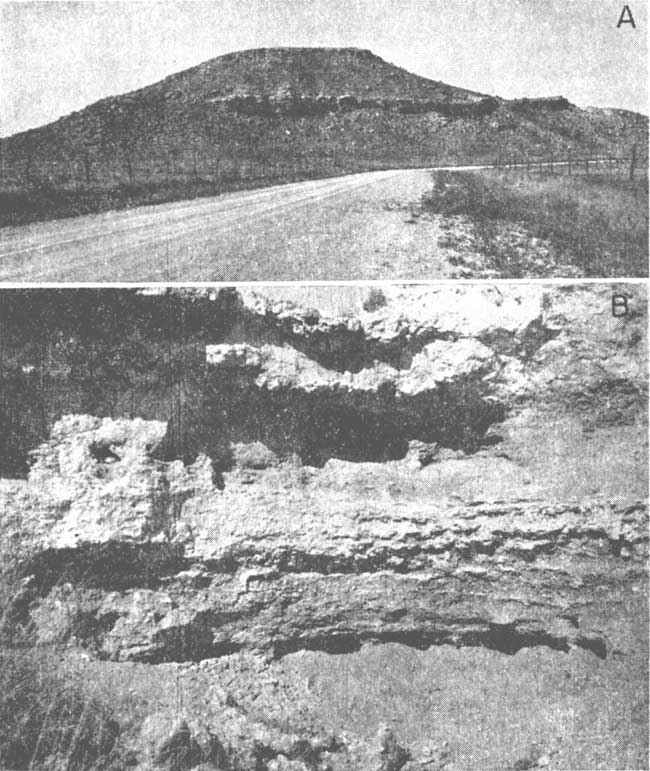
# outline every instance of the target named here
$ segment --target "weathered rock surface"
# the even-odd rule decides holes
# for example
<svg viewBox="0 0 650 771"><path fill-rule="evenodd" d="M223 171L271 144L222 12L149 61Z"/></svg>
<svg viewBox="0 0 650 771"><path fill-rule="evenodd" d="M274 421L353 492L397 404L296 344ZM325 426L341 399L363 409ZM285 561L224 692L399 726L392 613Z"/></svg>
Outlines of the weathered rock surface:
<svg viewBox="0 0 650 771"><path fill-rule="evenodd" d="M373 740L311 724L261 720L244 692L247 707L239 706L241 674L247 666L263 703L275 700L274 672L300 656L367 660L369 648L395 648L422 655L445 650L535 657L541 651L595 671L629 669L647 647L647 574L648 512L642 480L648 462L643 444L633 448L631 439L643 436L646 404L646 302L639 288L629 288L631 313L622 319L611 316L611 288L389 287L343 292L321 303L316 289L303 294L287 288L180 296L200 321L206 304L224 326L174 340L182 354L170 364L172 387L157 394L147 419L65 413L52 423L49 437L35 448L27 480L4 480L0 486L0 543L22 582L8 617L42 643L63 642L106 667L176 668L222 684L232 661L235 684L221 694L215 684L207 714L181 709L151 715L132 744L140 768L320 769L340 771L445 768L447 753L442 741L429 749L387 729ZM55 381L59 390L76 377L78 353L67 338L50 353L63 375ZM33 366L15 343L10 367ZM552 742L530 758L556 752ZM287 702L304 698L288 689ZM37 379L30 369L19 382ZM138 338L138 357L148 355ZM192 423L187 402L198 412Z"/></svg>
<svg viewBox="0 0 650 771"><path fill-rule="evenodd" d="M82 296L94 321L83 328L72 308L25 293L26 316L48 326L46 343L21 316L19 302L2 318L7 337L0 362L7 407L0 419L0 453L4 467L25 470L27 453L47 438L55 420L74 411L103 416L140 415L169 425L164 458L191 461L200 453L208 455L221 470L231 467L230 447L260 441L281 459L297 453L303 462L322 467L331 457L362 462L405 458L410 440L432 443L454 450L476 451L493 424L526 405L554 413L612 414L627 422L643 412L647 387L646 298L638 286L547 288L529 285L504 288L475 285L459 287L344 287L332 292L326 287L241 290L201 290L120 298ZM611 315L611 295L621 290L629 296L631 313L619 319ZM47 351L46 361L38 361L37 351Z"/></svg>
<svg viewBox="0 0 650 771"><path fill-rule="evenodd" d="M137 420L132 422L71 416L55 426L52 442L42 446L20 502L24 532L30 546L22 571L45 591L32 614L46 639L74 637L103 657L152 661L195 660L239 650L261 650L279 656L298 649L355 650L367 640L397 640L417 647L435 644L483 645L510 653L526 646L543 644L563 651L576 644L604 657L625 644L621 630L609 624L612 598L624 604L643 587L647 540L647 509L643 502L590 501L551 505L535 500L481 502L417 501L368 497L364 489L324 497L316 469L287 466L266 469L252 479L243 468L227 475L224 490L214 485L208 458L200 457L192 467L158 461L152 457L164 436L164 425ZM606 589L609 600L604 608L599 599Z"/></svg>
<svg viewBox="0 0 650 771"><path fill-rule="evenodd" d="M343 370L355 361L359 370L368 362L379 360L408 370L413 358L431 341L472 339L488 347L506 369L507 392L540 401L549 397L548 388L557 391L588 387L600 380L626 380L643 390L647 359L647 330L639 321L646 317L647 295L634 286L571 286L554 288L528 284L506 289L481 285L445 287L385 286L339 303L324 303L324 310L315 310L294 290L240 290L243 307L280 330L290 343L327 367ZM629 297L633 313L618 319L611 314L611 296L618 291ZM515 373L524 367L525 380L516 379Z"/></svg>
<svg viewBox="0 0 650 771"><path fill-rule="evenodd" d="M460 287L407 287L388 285L368 290L351 290L347 296L341 288L339 303L314 289L308 294L289 289L273 291L241 289L239 293L243 307L250 313L280 329L288 341L325 365L339 369L356 366L360 369L365 362L377 359L401 368L408 365L413 355L430 341L475 338L500 354L510 354L536 343L545 317L545 292L542 287L528 285L504 292L495 287L477 285Z"/></svg>
<svg viewBox="0 0 650 771"><path fill-rule="evenodd" d="M452 100L448 98L429 99L387 98L365 98L349 94L333 95L321 94L314 96L292 93L287 90L268 94L252 93L241 93L209 99L208 102L218 108L249 116L259 116L282 115L294 117L319 116L329 113L345 112L353 110L373 110L392 111L403 114L416 114L437 113L446 117L479 117L491 114L499 108L501 101L493 97L481 97L476 95L463 99ZM517 105L518 109L530 108L545 108L550 107L542 100L531 100L527 105ZM569 109L571 105L563 99L564 103L554 102L551 109Z"/></svg>
<svg viewBox="0 0 650 771"><path fill-rule="evenodd" d="M238 429L247 441L260 440L282 456L295 450L306 462L321 466L330 457L359 461L404 458L410 441L435 442L450 449L476 451L492 424L499 422L514 407L531 403L549 410L599 413L615 402L628 421L643 409L647 387L644 376L647 366L646 331L637 321L644 315L645 299L638 291L630 295L639 315L620 320L611 316L611 289L562 289L551 292L539 286L518 287L503 293L492 287L477 286L458 288L387 287L355 298L344 311L334 303L316 312L298 293L241 292L242 314L248 316L249 329L274 329L276 341L258 346L243 342L207 345L207 382L212 391L226 397L239 418ZM268 422L250 419L251 414L268 416Z"/></svg>
<svg viewBox="0 0 650 771"><path fill-rule="evenodd" d="M117 540L138 542L164 537L180 511L183 501L201 484L212 486L212 469L206 458L200 458L192 467L186 468L181 461L166 463L155 460L152 455L163 443L167 430L167 425L158 421L101 419L88 416L65 416L54 426L51 440L36 450L30 476L30 490L39 491L38 500L45 504L44 508L28 509L23 521L25 526L44 533L52 547L57 549L75 547L81 543L105 543L115 541L117 532L121 533Z"/></svg>
<svg viewBox="0 0 650 771"><path fill-rule="evenodd" d="M289 388L307 392L334 390L343 394L368 393L376 394L387 387L393 390L396 398L414 396L431 392L447 384L462 380L478 380L495 369L493 351L476 340L465 339L453 342L440 340L428 344L414 357L409 368L398 370L380 361L355 373L328 370L296 350L268 345L258 348L239 344L232 346L226 344L207 346L206 361L213 366L234 366L243 372L249 371L255 375L255 385L270 391Z"/></svg>

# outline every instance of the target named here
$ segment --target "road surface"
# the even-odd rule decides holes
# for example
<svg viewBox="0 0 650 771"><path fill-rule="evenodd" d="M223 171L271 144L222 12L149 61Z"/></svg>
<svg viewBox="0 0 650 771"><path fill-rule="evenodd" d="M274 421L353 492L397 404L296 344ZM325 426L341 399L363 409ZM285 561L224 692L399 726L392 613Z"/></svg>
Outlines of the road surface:
<svg viewBox="0 0 650 771"><path fill-rule="evenodd" d="M0 229L0 280L7 282L89 282L351 280L379 278L430 278L446 276L449 267L442 256L436 254L437 235L435 223L414 220L411 214L421 195L431 187L431 169L371 172L277 186L183 201ZM485 167L455 167L459 170Z"/></svg>

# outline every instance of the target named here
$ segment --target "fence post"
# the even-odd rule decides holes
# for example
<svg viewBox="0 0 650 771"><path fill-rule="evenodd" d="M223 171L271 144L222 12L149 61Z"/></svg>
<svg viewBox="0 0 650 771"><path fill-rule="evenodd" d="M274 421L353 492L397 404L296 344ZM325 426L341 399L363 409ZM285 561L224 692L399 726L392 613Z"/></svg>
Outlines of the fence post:
<svg viewBox="0 0 650 771"><path fill-rule="evenodd" d="M632 148L632 152L630 161L630 165L629 178L631 181L634 179L634 175L637 161L637 154L636 143Z"/></svg>
<svg viewBox="0 0 650 771"><path fill-rule="evenodd" d="M91 184L91 161L90 156L88 151L86 151L83 157L84 168L85 172L86 184L89 188Z"/></svg>
<svg viewBox="0 0 650 771"><path fill-rule="evenodd" d="M125 155L125 159L129 181L130 184L133 185L134 177L133 165L130 153L128 151Z"/></svg>

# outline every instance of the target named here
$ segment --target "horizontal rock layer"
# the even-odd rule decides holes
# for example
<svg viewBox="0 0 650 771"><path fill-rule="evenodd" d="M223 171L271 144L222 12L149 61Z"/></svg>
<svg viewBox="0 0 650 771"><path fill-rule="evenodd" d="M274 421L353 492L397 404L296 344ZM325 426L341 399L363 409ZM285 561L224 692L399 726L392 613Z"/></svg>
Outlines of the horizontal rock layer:
<svg viewBox="0 0 650 771"><path fill-rule="evenodd" d="M355 650L366 641L397 641L422 648L433 644L482 645L509 653L536 644L562 650L578 645L603 658L626 647L627 632L612 625L611 606L630 606L644 597L648 508L641 502L586 501L552 505L532 500L496 502L405 501L359 489L325 498L316 468L282 465L259 471L241 468L227 474L223 490L214 485L210 461L201 456L191 468L154 459L165 425L142 421L111 421L80 416L67 418L56 426L50 443L41 447L28 484L3 496L3 509L21 512L20 526L30 548L20 567L27 582L23 602L43 639L76 639L103 657L149 661L194 660L242 650L260 650L278 656L300 649Z"/></svg>
<svg viewBox="0 0 650 771"><path fill-rule="evenodd" d="M3 468L26 470L27 453L46 439L55 419L76 411L105 416L137 415L169 424L166 457L191 461L201 452L227 468L231 443L261 441L282 458L297 452L304 462L320 466L330 458L377 461L405 457L409 441L433 442L470 451L481 445L491 425L513 410L534 404L555 412L613 413L626 422L643 410L647 388L645 298L639 287L546 288L532 285L505 288L478 286L461 287L412 287L340 288L335 294L319 289L230 290L143 294L124 292L74 291L73 296L11 291L0 305L0 318L4 332L0 372L7 408L0 417L0 462ZM621 319L611 316L611 295L622 290L630 297L631 314ZM260 361L257 370L236 352L247 350Z"/></svg>
<svg viewBox="0 0 650 771"><path fill-rule="evenodd" d="M355 110L381 110L394 111L404 114L420 114L433 112L450 117L478 117L490 114L497 110L501 103L500 99L489 97L462 100L444 99L407 99L365 98L352 95L319 95L314 97L290 94L236 94L238 95L216 97L209 100L212 105L245 115L258 115L262 116L285 115L297 117L323 115L327 113Z"/></svg>
<svg viewBox="0 0 650 771"><path fill-rule="evenodd" d="M30 294L30 318L58 318L43 361L34 360L34 326L9 327L1 365L17 420L38 413L42 392L72 402L83 382L90 395L105 376L123 408L136 389L147 397L147 420L68 414L53 423L48 439L36 448L27 480L0 487L4 542L24 582L8 617L45 640L76 640L99 657L152 662L197 660L243 650L279 657L296 650L354 651L367 642L396 641L419 648L438 644L481 645L507 653L538 644L564 652L575 646L603 659L631 650L643 626L646 591L647 506L633 495L606 498L581 488L580 497L540 495L510 453L522 431L524 444L539 440L538 424L552 418L570 423L570 441L608 425L632 426L642 418L646 397L645 297L638 288L386 287L318 295L318 290L197 291L112 297L96 320L80 329L75 307L63 313ZM504 499L480 492L489 465L492 480L504 470L513 480ZM631 311L624 319L611 316L611 292L627 292ZM510 445L499 433L507 420ZM79 297L93 308L94 294ZM468 496L466 478L477 475ZM437 463L447 471L427 474ZM141 330L132 340L126 328Z"/></svg>

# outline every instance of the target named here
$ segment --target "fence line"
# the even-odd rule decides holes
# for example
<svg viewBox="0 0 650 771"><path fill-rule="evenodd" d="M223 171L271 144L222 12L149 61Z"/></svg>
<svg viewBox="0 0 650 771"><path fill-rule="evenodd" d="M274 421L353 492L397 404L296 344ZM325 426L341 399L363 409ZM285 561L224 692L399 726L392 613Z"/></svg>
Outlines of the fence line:
<svg viewBox="0 0 650 771"><path fill-rule="evenodd" d="M630 179L633 179L637 171L648 173L648 157L639 157L634 154L627 156L616 156L612 155L583 157L578 157L567 155L562 157L548 156L533 158L522 156L518 158L511 156L505 159L501 156L497 161L495 168L504 169L523 169L530 173L537 171L549 170L553 174L556 167L565 167L569 175L573 173L595 173L603 170L611 176L623 169L627 170Z"/></svg>
<svg viewBox="0 0 650 771"><path fill-rule="evenodd" d="M472 166L510 170L522 170L528 173L548 171L565 170L569 175L598 173L619 174L625 169L632 180L637 173L647 174L648 159L635 154L582 156L545 154L538 157L521 153L501 153L470 158L454 155L424 153L418 156L386 158L360 158L346 152L312 155L304 154L296 157L272 160L264 157L220 156L214 153L189 152L183 154L155 153L145 159L129 158L128 164L116 158L107 162L99 159L89 160L82 157L33 162L27 165L24 159L3 159L0 182L17 189L39 185L59 185L69 189L100 189L122 184L200 183L227 187L238 182L249 183L268 180L289 181L297 179L394 168L428 168L443 167L452 170L460 166Z"/></svg>

